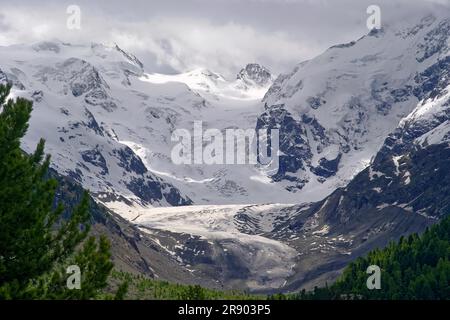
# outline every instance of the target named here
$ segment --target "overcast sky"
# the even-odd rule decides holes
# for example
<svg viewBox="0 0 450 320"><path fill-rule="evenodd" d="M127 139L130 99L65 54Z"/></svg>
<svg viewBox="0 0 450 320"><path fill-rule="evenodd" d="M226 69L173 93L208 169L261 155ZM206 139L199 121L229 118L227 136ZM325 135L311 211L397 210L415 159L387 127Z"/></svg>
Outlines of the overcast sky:
<svg viewBox="0 0 450 320"><path fill-rule="evenodd" d="M18 0L10 1L0 0L0 45L6 45L56 39L71 43L113 42L137 55L146 64L147 70L165 72L184 71L198 67L205 67L228 76L235 73L248 62L259 62L276 73L290 71L295 64L315 56L332 45L356 39L368 32L366 22L368 15L365 11L370 4L380 5L383 23L407 19L430 10L444 11L450 9L450 0L238 0L128 0L72 1L50 0ZM66 26L68 5L79 5L81 12L81 30L69 30Z"/></svg>

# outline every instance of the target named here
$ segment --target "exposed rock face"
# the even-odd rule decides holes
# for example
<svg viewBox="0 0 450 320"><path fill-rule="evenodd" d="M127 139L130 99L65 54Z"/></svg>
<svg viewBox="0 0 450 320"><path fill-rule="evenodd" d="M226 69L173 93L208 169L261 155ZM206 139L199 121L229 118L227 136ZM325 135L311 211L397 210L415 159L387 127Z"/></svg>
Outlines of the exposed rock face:
<svg viewBox="0 0 450 320"><path fill-rule="evenodd" d="M250 86L254 86L265 87L271 84L273 80L272 76L269 70L262 66L258 64L253 63L251 64L247 64L245 68L243 68L238 74L236 79L241 80L246 84Z"/></svg>
<svg viewBox="0 0 450 320"><path fill-rule="evenodd" d="M311 160L312 156L311 150L306 137L306 131L302 122L295 120L289 112L285 110L284 105L274 105L267 108L265 113L258 118L256 130L266 129L266 130L279 128L280 132L279 150L281 151L281 155L279 159L279 171L273 178L275 181L283 179L287 179L296 183L299 188L303 187L305 181L294 176L290 177L289 173L295 173L299 170L306 170ZM273 146L269 144L270 149Z"/></svg>

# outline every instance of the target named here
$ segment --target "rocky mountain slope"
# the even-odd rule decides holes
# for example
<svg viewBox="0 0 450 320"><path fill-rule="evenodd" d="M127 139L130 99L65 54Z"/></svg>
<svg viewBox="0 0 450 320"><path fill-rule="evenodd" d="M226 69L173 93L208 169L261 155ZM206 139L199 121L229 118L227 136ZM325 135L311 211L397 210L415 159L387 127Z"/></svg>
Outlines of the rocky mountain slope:
<svg viewBox="0 0 450 320"><path fill-rule="evenodd" d="M201 272L194 273L189 269L179 263L179 259L164 247L168 241L173 241L169 233L162 232L149 236L141 232L137 227L102 205L91 199L90 207L92 228L91 233L96 236L103 235L107 236L111 243L111 251L115 269L150 278L164 280L176 283L191 284L198 284L205 287L223 289L222 285ZM63 203L67 212L71 212L80 201L84 191L82 187L71 178L59 175L56 171L50 169L50 177L57 179L59 185L57 192L55 201Z"/></svg>

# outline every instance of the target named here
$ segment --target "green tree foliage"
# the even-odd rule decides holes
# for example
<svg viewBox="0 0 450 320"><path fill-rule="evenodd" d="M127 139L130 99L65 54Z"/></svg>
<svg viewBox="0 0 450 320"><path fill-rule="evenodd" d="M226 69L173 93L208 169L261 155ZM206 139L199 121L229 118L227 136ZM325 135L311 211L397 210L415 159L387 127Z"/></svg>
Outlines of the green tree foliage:
<svg viewBox="0 0 450 320"><path fill-rule="evenodd" d="M106 284L107 278L112 268L108 241L102 237L97 241L93 238L88 238L89 226L89 198L87 192L74 211L67 217L61 217L64 209L61 204L54 204L57 181L46 177L50 162L50 157L44 155L44 140L39 142L34 153L28 156L20 148L20 140L26 133L33 103L23 98L6 100L10 92L11 86L0 86L0 258L0 299L87 299L95 297ZM81 271L81 289L68 290L66 283L67 279L70 275L65 272L69 265L77 265Z"/></svg>
<svg viewBox="0 0 450 320"><path fill-rule="evenodd" d="M450 216L448 216L439 223L426 230L421 236L414 234L407 237L403 237L396 243L392 242L384 250L377 249L372 251L365 257L357 259L346 268L338 281L328 288L317 288L311 293L303 292L289 297L296 299L372 299L395 300L433 300L450 299ZM369 265L378 265L381 269L381 289L368 290L366 283L369 276L366 271Z"/></svg>
<svg viewBox="0 0 450 320"><path fill-rule="evenodd" d="M268 296L260 295L254 295L236 291L221 291L209 289L196 285L186 285L171 283L164 281L150 279L143 276L138 276L123 272L113 271L111 276L112 282L122 283L117 291L116 298L124 285L128 288L126 293L120 293L120 298L128 299L147 300L247 300L264 299Z"/></svg>

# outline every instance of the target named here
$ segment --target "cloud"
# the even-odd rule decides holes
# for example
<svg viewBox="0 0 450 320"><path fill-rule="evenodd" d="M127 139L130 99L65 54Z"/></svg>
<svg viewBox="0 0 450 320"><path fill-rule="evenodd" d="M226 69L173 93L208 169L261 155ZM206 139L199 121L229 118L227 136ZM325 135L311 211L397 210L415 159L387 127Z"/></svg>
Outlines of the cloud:
<svg viewBox="0 0 450 320"><path fill-rule="evenodd" d="M78 43L100 42L105 43L114 42L140 56L148 57L147 61L155 65L163 66L182 71L202 66L224 73L241 68L248 62L259 62L278 70L290 68L293 63L311 55L321 49L312 44L306 45L300 42L288 32L283 30L258 30L257 26L240 21L227 20L219 23L212 21L209 17L199 18L180 15L166 16L157 15L147 19L135 22L126 17L102 15L90 16L82 5L82 27L80 31L66 29L66 21L67 15L63 7L50 6L43 10L31 7L27 9L15 7L6 9L5 24L10 27L3 32L0 38L0 45L8 45L16 43L26 43L54 39Z"/></svg>
<svg viewBox="0 0 450 320"><path fill-rule="evenodd" d="M0 17L0 45L27 43L57 38L63 41L78 43L101 42L115 42L139 56L150 70L183 71L201 66L212 70L231 75L248 62L260 62L276 72L286 72L299 62L313 57L332 45L353 40L366 33L367 6L373 4L373 0L190 0L179 1L169 0L96 1L78 0L82 15L82 30L67 30L66 25L67 15L66 10L69 3L53 0L41 1L18 0L12 5L2 5ZM425 10L437 10L448 9L449 0L377 0L377 4L382 8L382 19L389 24L422 14Z"/></svg>
<svg viewBox="0 0 450 320"><path fill-rule="evenodd" d="M159 18L151 22L129 25L125 28L118 28L111 31L110 38L115 42L120 43L134 51L144 52L148 50L154 53L160 65L166 63L179 70L183 70L206 66L211 69L223 72L242 67L246 62L259 62L279 69L287 67L282 65L287 62L298 61L300 57L308 56L312 48L302 45L287 33L282 31L260 32L253 27L233 22L219 25L215 25L206 20Z"/></svg>

